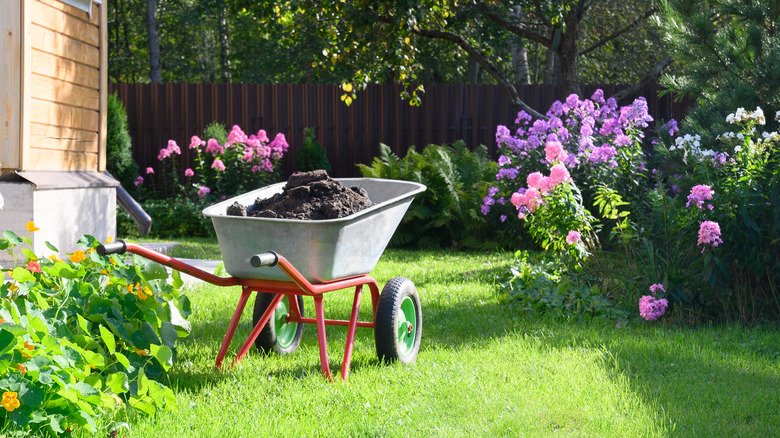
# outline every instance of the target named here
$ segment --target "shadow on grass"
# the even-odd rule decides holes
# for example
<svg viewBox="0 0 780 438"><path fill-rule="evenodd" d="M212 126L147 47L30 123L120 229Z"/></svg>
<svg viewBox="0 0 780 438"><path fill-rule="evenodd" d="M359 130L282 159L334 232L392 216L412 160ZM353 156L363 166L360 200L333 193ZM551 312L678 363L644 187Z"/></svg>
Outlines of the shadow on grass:
<svg viewBox="0 0 780 438"><path fill-rule="evenodd" d="M542 345L552 349L603 350L603 367L615 382L625 377L630 389L644 400L666 423L672 436L704 436L711 437L752 436L757 437L780 436L780 333L768 331L757 333L742 327L703 327L696 329L684 327L640 327L617 329L607 324L577 322L567 323L546 321L542 318L525 318L518 329L542 340Z"/></svg>

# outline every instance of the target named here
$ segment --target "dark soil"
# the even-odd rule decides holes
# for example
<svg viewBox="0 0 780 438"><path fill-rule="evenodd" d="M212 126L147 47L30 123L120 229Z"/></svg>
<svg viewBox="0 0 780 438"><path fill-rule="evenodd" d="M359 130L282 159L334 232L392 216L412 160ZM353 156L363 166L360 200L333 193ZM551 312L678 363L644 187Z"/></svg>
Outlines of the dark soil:
<svg viewBox="0 0 780 438"><path fill-rule="evenodd" d="M323 169L291 175L282 192L265 199L258 198L252 205L244 206L236 202L227 208L227 215L236 216L275 218L309 220L320 220L341 218L356 213L373 205L364 189L357 187L348 188L339 182L330 178Z"/></svg>

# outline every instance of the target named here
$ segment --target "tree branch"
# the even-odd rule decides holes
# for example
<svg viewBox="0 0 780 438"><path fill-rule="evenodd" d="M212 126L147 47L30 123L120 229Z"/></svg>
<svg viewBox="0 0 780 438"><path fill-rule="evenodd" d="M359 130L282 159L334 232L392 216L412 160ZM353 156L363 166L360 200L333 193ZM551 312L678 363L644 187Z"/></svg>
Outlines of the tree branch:
<svg viewBox="0 0 780 438"><path fill-rule="evenodd" d="M477 2L477 7L493 22L506 30L523 38L534 41L545 47L549 48L552 44L552 40L544 36L504 19L502 15L490 8L482 2Z"/></svg>
<svg viewBox="0 0 780 438"><path fill-rule="evenodd" d="M547 119L547 117L541 114L529 106L521 100L517 91L513 84L505 77L503 73L499 70L478 50L459 35L449 32L435 30L413 29L414 33L427 38L441 39L452 42L462 49L498 82L509 94L512 105L517 109L522 109L531 115L536 118Z"/></svg>
<svg viewBox="0 0 780 438"><path fill-rule="evenodd" d="M655 8L651 8L651 9L645 12L644 14L622 28L607 36L601 39L594 44L590 47L584 50L580 51L580 56L583 56L592 51L604 45L614 39L627 32L638 25L639 23L653 15L659 9Z"/></svg>
<svg viewBox="0 0 780 438"><path fill-rule="evenodd" d="M654 66L652 70L640 81L628 88L615 93L612 97L620 104L620 103L634 97L639 91L641 89L648 84L656 81L666 67L668 67L673 61L672 56L667 56Z"/></svg>

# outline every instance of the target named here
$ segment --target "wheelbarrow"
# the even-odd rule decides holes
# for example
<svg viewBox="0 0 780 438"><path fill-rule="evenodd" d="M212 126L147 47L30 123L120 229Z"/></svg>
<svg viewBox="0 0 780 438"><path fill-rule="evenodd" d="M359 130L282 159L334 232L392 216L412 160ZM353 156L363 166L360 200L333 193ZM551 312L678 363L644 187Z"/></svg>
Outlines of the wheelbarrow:
<svg viewBox="0 0 780 438"><path fill-rule="evenodd" d="M215 368L221 368L241 316L252 293L256 291L253 313L253 329L231 363L231 367L240 362L254 344L258 350L286 355L295 351L299 346L305 324L315 324L317 329L321 370L325 379L333 380L328 361L326 325L348 326L347 338L340 378L346 380L349 372L356 327L373 328L377 355L380 361L410 363L417 358L422 334L422 312L418 293L412 281L403 277L395 277L386 283L380 295L378 283L369 276L416 194L427 189L424 185L412 182L369 178L343 178L338 180L348 187L361 186L375 205L347 217L327 220L296 220L230 216L226 215L227 206L235 202L245 205L252 204L256 198L266 198L282 191L285 183L274 184L221 202L205 209L202 214L212 219L228 277L219 277L176 259L141 246L120 240L99 246L96 251L102 255L130 252L177 270L217 286L241 286L241 294L215 362ZM355 288L350 320L325 319L323 299L326 292ZM358 321L359 307L364 286L370 291L372 303L372 321ZM315 308L315 318L305 317L302 296L312 296Z"/></svg>

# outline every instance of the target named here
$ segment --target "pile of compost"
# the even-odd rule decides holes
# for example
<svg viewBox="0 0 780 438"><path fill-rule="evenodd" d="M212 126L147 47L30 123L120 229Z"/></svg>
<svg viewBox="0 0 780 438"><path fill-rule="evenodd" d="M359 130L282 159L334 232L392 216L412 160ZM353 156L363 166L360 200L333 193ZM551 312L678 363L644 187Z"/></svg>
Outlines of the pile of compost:
<svg viewBox="0 0 780 438"><path fill-rule="evenodd" d="M373 205L364 189L355 186L348 188L341 183L329 177L325 170L316 170L310 172L300 173L290 176L282 192L265 199L257 198L253 205L245 206L236 202L227 207L227 215L234 216L313 220L338 219L356 213Z"/></svg>

